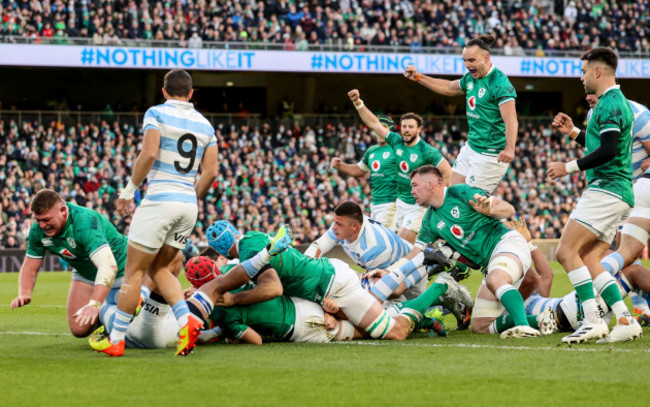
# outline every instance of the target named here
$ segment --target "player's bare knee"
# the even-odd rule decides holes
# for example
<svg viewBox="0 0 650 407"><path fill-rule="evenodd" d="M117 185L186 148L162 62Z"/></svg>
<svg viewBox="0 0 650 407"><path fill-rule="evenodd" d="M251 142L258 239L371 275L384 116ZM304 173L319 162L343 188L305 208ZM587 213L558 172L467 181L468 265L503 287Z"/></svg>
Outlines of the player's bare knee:
<svg viewBox="0 0 650 407"><path fill-rule="evenodd" d="M473 318L471 324L471 332L481 334L489 334L489 327L492 322L493 322L494 318Z"/></svg>

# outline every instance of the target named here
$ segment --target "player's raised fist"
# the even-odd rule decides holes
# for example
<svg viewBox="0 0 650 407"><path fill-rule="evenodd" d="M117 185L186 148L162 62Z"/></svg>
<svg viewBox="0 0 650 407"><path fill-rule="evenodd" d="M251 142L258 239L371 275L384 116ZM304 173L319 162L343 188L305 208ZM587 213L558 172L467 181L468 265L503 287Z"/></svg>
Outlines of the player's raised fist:
<svg viewBox="0 0 650 407"><path fill-rule="evenodd" d="M338 157L336 157L331 160L331 167L337 169L341 166L342 160Z"/></svg>
<svg viewBox="0 0 650 407"><path fill-rule="evenodd" d="M564 134L568 134L572 131L574 126L571 118L567 115L563 113L558 113L554 118L552 125L558 129L558 130Z"/></svg>
<svg viewBox="0 0 650 407"><path fill-rule="evenodd" d="M419 73L414 65L411 65L407 66L403 74L405 77L411 80L416 80L416 79L419 75Z"/></svg>
<svg viewBox="0 0 650 407"><path fill-rule="evenodd" d="M360 94L358 90L356 89L354 89L350 91L349 90L348 95L350 99L353 103L358 101L360 98Z"/></svg>

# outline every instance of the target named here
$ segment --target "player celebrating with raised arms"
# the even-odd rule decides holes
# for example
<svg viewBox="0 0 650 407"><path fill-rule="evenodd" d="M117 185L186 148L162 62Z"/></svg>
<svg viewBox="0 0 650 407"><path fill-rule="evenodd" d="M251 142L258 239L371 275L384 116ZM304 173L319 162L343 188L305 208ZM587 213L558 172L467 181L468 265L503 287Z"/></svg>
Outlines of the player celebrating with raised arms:
<svg viewBox="0 0 650 407"><path fill-rule="evenodd" d="M634 121L634 114L616 82L615 75L619 57L610 49L602 47L590 50L582 56L582 81L587 94L595 94L599 99L588 125L584 138L576 138L577 143L584 145L590 153L580 159L568 163L556 162L549 163L548 174L549 178L558 178L574 172L585 170L588 186L565 226L556 253L557 258L567 272L579 298L582 302L585 316L583 325L572 334L563 338L564 343L579 343L608 336L599 343L633 340L642 334L641 326L633 319L621 297L614 277L606 272L601 262L615 236L617 228L629 215L634 204L632 154L632 136ZM600 316L594 294L594 288L614 311L617 323L610 334L607 325Z"/></svg>
<svg viewBox="0 0 650 407"><path fill-rule="evenodd" d="M398 235L407 241L413 243L420 229L425 209L417 205L410 191L409 174L415 169L426 164L431 164L438 168L443 175L446 186L452 169L438 149L426 143L420 136L423 124L422 118L414 113L406 113L400 117L400 134L391 131L383 125L379 119L366 107L358 90L354 89L347 93L363 121L375 134L380 142L386 141L394 150L397 158L398 172L398 189L399 195L396 202L397 210L396 222L400 229Z"/></svg>
<svg viewBox="0 0 650 407"><path fill-rule="evenodd" d="M397 178L398 169L395 152L391 146L384 140L378 140L378 144L367 149L363 156L361 161L355 164L347 164L338 157L332 159L331 166L342 173L359 179L370 172L371 202L371 213L370 217L393 231L395 226L396 206L396 201L398 197ZM394 131L395 124L389 116L380 116L379 120L386 129Z"/></svg>
<svg viewBox="0 0 650 407"><path fill-rule="evenodd" d="M45 252L49 251L69 263L74 269L67 302L67 312L68 324L73 335L77 337L87 337L97 326L101 303L114 304L123 276L127 250L127 239L104 217L95 211L65 202L59 194L49 189L42 189L32 198L31 207L35 221L30 230L26 255L19 276L19 295L10 304L11 309L24 306L31 302L31 296L36 283L37 273L42 264Z"/></svg>
<svg viewBox="0 0 650 407"><path fill-rule="evenodd" d="M466 96L466 112L469 128L467 144L462 147L453 167L450 180L451 185L466 183L490 193L494 191L505 174L514 157L518 126L515 104L516 92L506 75L494 66L490 58L490 46L496 40L492 36L484 34L468 41L462 51L462 57L468 72L460 79L451 81L432 77L419 73L414 66L408 66L403 74L408 78L420 84L434 92L446 96Z"/></svg>
<svg viewBox="0 0 650 407"><path fill-rule="evenodd" d="M137 158L131 180L121 193L115 207L122 216L128 214L135 190L148 176L148 191L140 206L136 210L130 227L125 280L118 299L118 307L110 337L91 342L91 348L115 356L121 356L124 352L126 331L138 303L140 291L145 272L149 273L163 297L172 308L180 327L177 355L186 355L193 349L203 322L192 316L183 297L183 292L177 278L169 271L168 266L175 258L179 250L185 248L187 240L195 225L198 213L197 199L206 194L216 177L218 169L218 149L214 130L207 119L195 110L190 100L193 94L191 77L185 70L175 69L168 72L164 78L163 94L167 100L164 104L152 107L146 112L144 120L144 137L142 149ZM200 165L202 170L199 178L195 183L195 177Z"/></svg>

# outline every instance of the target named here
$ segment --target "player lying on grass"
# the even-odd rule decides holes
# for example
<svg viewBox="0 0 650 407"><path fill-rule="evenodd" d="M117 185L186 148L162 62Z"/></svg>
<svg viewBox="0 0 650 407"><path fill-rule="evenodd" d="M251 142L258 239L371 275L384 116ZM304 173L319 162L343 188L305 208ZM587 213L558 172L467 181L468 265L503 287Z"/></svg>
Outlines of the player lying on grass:
<svg viewBox="0 0 650 407"><path fill-rule="evenodd" d="M20 270L18 296L11 301L10 309L29 305L36 282L36 278L46 252L54 254L68 263L74 268L67 301L67 319L71 333L76 337L86 337L98 326L101 303L115 304L117 294L122 283L127 251L127 238L118 232L107 219L95 211L65 202L61 196L53 190L42 189L32 198L31 207L35 221L30 230L25 258Z"/></svg>
<svg viewBox="0 0 650 407"><path fill-rule="evenodd" d="M397 317L389 316L378 301L361 287L357 274L345 263L336 259L312 259L303 255L290 246L291 238L286 226L281 227L273 240L266 234L254 231L242 235L229 222L221 220L210 226L206 233L210 246L226 257L231 258L239 258L241 262L225 275L204 285L191 298L196 299L201 306L192 310L196 315L209 315L214 305L231 305L255 303L265 301L283 294L321 303L328 297L336 298L338 307L345 313L351 323L366 332L372 337L399 340L405 339L430 305L438 298L439 294L432 298L427 292L416 299L404 303ZM227 292L252 280L258 283L255 288L233 294ZM259 281L265 274L269 284L263 284ZM271 281L275 279L279 280L280 284Z"/></svg>

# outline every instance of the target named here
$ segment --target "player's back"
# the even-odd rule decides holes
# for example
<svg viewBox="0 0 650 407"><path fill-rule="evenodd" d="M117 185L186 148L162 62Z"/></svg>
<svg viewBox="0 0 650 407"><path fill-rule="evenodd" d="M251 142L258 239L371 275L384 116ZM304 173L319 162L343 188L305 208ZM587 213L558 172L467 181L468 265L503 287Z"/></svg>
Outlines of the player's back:
<svg viewBox="0 0 650 407"><path fill-rule="evenodd" d="M194 189L194 180L205 149L211 146L216 146L216 139L214 129L207 119L194 109L192 103L175 100L169 100L161 105L154 106L147 110L143 123L145 132L150 129L157 129L160 133L160 147L154 164L148 176L148 190L147 199L159 201L167 201L196 202L196 195Z"/></svg>
<svg viewBox="0 0 650 407"><path fill-rule="evenodd" d="M634 115L633 139L632 152L633 181L636 181L644 172L641 167L642 163L648 158L648 154L643 146L644 142L650 141L650 110L645 106L637 102L628 99L628 103ZM647 170L645 173L649 173Z"/></svg>

